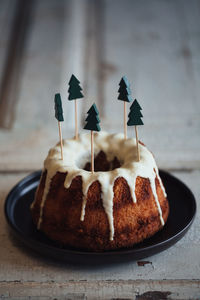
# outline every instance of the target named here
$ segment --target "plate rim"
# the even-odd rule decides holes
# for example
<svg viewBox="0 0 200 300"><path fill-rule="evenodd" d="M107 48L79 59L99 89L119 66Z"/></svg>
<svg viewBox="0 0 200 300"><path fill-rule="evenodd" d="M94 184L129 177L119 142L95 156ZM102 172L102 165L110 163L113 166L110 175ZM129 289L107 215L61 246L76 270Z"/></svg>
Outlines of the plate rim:
<svg viewBox="0 0 200 300"><path fill-rule="evenodd" d="M169 177L176 181L189 193L192 200L191 206L192 210L191 216L186 225L180 230L172 236L160 242L150 245L139 248L125 248L113 250L96 252L65 248L65 247L62 248L42 242L25 235L22 231L18 229L14 222L10 219L9 214L10 199L22 186L26 184L30 181L36 182L36 177L41 176L43 170L38 170L33 172L29 174L23 178L16 184L13 187L6 196L4 204L4 213L8 224L13 233L24 243L32 249L36 250L36 248L40 247L44 247L50 251L59 251L66 254L80 255L84 255L92 257L106 256L115 255L113 256L119 255L136 254L142 251L146 251L164 246L172 241L176 241L172 244L174 244L181 239L184 234L188 231L194 220L196 215L197 206L196 201L194 195L190 189L179 179L165 170L159 169L159 174L161 174L161 180L163 175ZM36 251L42 253L44 252ZM38 180L39 183L39 177Z"/></svg>

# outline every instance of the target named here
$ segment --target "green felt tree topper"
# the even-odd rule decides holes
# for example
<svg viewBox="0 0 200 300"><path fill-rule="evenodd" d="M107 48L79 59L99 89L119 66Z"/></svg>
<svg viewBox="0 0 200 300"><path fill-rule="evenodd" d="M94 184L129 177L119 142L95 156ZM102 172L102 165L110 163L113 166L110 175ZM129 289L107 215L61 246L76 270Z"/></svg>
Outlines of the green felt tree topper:
<svg viewBox="0 0 200 300"><path fill-rule="evenodd" d="M95 102L90 108L87 113L88 115L86 119L86 123L87 122L84 128L85 129L93 131L100 131L101 129L99 123L100 123L99 114L98 110L95 104Z"/></svg>
<svg viewBox="0 0 200 300"><path fill-rule="evenodd" d="M131 126L144 125L142 119L141 119L143 116L141 112L142 108L141 107L137 101L136 99L135 99L130 108L130 111L128 115L129 118L127 124L129 126Z"/></svg>
<svg viewBox="0 0 200 300"><path fill-rule="evenodd" d="M55 118L60 122L64 121L63 114L62 104L61 97L59 93L58 93L56 94L55 95L54 101L55 105Z"/></svg>
<svg viewBox="0 0 200 300"><path fill-rule="evenodd" d="M130 84L127 78L125 77L127 76L123 76L120 81L119 86L120 86L118 90L119 94L118 99L126 102L131 102L133 100L131 96Z"/></svg>
<svg viewBox="0 0 200 300"><path fill-rule="evenodd" d="M69 93L68 100L72 100L77 99L85 97L84 96L81 91L82 91L82 89L80 85L80 81L72 74L72 75L69 82L69 86L68 93Z"/></svg>

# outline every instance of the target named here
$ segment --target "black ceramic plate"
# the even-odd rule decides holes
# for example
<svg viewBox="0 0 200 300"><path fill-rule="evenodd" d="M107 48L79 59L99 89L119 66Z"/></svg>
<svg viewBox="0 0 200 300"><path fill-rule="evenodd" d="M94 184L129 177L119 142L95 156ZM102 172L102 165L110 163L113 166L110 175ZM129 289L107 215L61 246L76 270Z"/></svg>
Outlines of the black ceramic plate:
<svg viewBox="0 0 200 300"><path fill-rule="evenodd" d="M162 251L171 246L183 237L193 222L196 210L196 203L192 192L179 180L170 174L160 170L160 174L167 192L170 206L170 214L167 222L163 229L152 237L139 244L129 249L123 249L114 251L100 252L97 253L84 251L70 248L61 248L55 243L48 239L45 235L38 231L32 221L29 207L34 198L34 195L40 179L41 171L39 171L29 175L17 184L10 192L5 202L5 214L8 222L13 232L22 242L34 250L46 256L69 262L77 263L94 264L110 263L142 259Z"/></svg>

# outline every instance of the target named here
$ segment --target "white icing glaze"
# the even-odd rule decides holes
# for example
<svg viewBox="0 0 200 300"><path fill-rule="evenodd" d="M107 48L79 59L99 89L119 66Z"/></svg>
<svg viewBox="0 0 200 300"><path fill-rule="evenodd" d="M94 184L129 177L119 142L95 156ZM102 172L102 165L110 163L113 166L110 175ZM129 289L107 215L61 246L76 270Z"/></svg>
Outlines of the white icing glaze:
<svg viewBox="0 0 200 300"><path fill-rule="evenodd" d="M45 202L50 186L51 180L56 173L59 172L68 173L64 182L64 187L69 188L73 179L77 176L82 176L82 185L83 199L80 220L84 222L85 210L88 190L90 186L94 181L98 180L101 184L102 198L103 206L108 218L110 229L110 240L113 240L114 236L113 205L113 187L115 180L119 177L123 177L127 182L129 186L133 202L136 203L135 186L137 176L150 179L151 188L153 193L160 217L161 224L164 225L164 221L162 215L162 211L158 199L155 182L156 174L164 194L166 197L166 193L163 185L158 173L158 169L152 154L145 146L139 144L140 156L140 161L137 163L136 144L136 140L133 138L124 140L124 134L109 134L105 132L100 132L94 134L94 151L96 156L101 150L106 153L108 161L112 161L116 156L121 163L121 167L107 172L96 172L92 173L82 169L90 159L90 133L81 134L78 140L73 139L63 140L63 155L65 159L61 160L60 147L58 143L54 148L50 149L49 153L44 163L44 167L47 171L46 181L40 209L40 215L38 223L38 230L40 227L42 222L43 210Z"/></svg>

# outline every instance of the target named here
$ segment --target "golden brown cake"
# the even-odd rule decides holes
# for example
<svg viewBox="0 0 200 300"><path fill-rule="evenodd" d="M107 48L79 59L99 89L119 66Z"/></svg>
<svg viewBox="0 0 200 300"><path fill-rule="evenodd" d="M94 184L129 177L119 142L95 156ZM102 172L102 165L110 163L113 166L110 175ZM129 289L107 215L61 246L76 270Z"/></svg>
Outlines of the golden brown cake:
<svg viewBox="0 0 200 300"><path fill-rule="evenodd" d="M43 232L51 239L64 245L86 250L101 251L130 247L153 235L163 227L169 214L169 207L164 187L158 173L158 169L152 154L143 144L139 143L140 161L137 161L135 139L124 140L123 134L109 134L105 132L95 133L94 139L95 159L95 171L93 175L90 171L90 134L81 134L78 140L71 139L63 141L64 145L64 159L60 160L60 149L59 144L51 149L44 163L44 168L31 210L33 220L39 230Z"/></svg>

